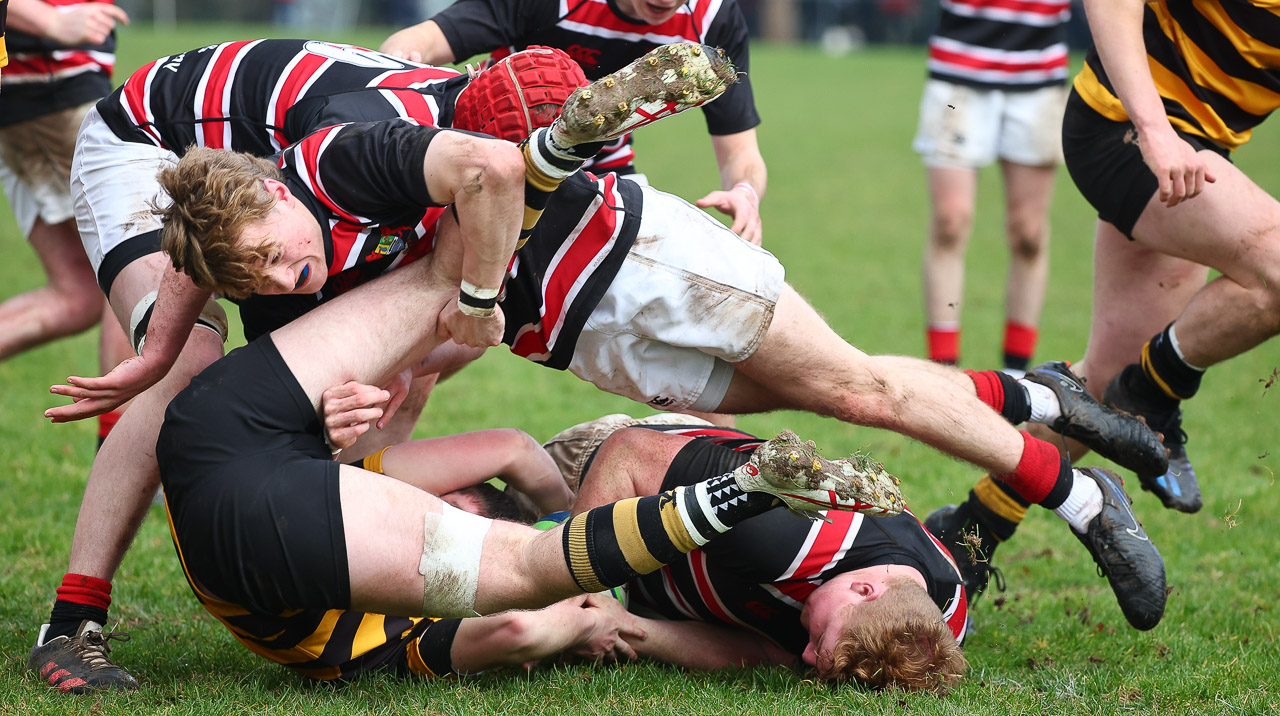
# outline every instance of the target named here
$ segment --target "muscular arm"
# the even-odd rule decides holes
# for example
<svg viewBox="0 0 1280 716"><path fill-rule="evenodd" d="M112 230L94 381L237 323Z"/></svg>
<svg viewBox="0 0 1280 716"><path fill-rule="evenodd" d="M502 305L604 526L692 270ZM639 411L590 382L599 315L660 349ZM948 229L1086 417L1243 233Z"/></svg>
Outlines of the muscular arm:
<svg viewBox="0 0 1280 716"><path fill-rule="evenodd" d="M390 447L383 455L383 473L437 495L478 484L496 476L502 478L516 489L530 497L544 514L566 509L573 503L573 496L550 457L532 437L518 430L510 429L496 429L414 441Z"/></svg>
<svg viewBox="0 0 1280 716"><path fill-rule="evenodd" d="M1097 50L1114 89L1139 134L1141 150L1145 161L1159 181L1158 197L1170 207L1201 192L1205 181L1214 181L1205 164L1196 154L1195 148L1177 136L1170 123L1150 70L1143 34L1144 1L1140 0L1085 0L1085 8Z"/></svg>
<svg viewBox="0 0 1280 716"><path fill-rule="evenodd" d="M704 208L715 208L733 218L732 229L744 239L758 246L762 241L762 226L759 211L759 204L767 189L767 170L758 146L756 130L752 128L738 133L723 135L712 135L711 139L720 173L722 191L712 192L698 201L697 206ZM749 185L750 189L739 185Z"/></svg>
<svg viewBox="0 0 1280 716"><path fill-rule="evenodd" d="M614 610L607 605L613 599L599 595L584 595L566 600L538 611L510 611L477 619L465 619L460 626L451 649L453 668L460 673L474 673L488 669L532 663L553 655L565 653L593 660L615 661L636 658L628 640L643 640L645 635L618 605ZM622 620L616 618L621 610Z"/></svg>
<svg viewBox="0 0 1280 716"><path fill-rule="evenodd" d="M643 639L627 638L637 656L691 669L710 670L747 667L757 665L793 665L798 663L798 659L768 639L748 631L728 626L695 621L669 621L636 617L637 624L648 635Z"/></svg>
<svg viewBox="0 0 1280 716"><path fill-rule="evenodd" d="M379 50L384 53L414 62L436 65L451 64L457 61L454 51L435 20L428 20L421 23L395 32L382 43Z"/></svg>

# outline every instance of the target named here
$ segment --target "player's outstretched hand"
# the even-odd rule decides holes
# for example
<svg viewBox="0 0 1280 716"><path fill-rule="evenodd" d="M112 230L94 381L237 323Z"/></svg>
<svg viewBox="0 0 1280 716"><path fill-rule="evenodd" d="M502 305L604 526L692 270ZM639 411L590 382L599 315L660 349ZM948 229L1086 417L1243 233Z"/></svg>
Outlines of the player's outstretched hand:
<svg viewBox="0 0 1280 716"><path fill-rule="evenodd" d="M385 40L379 48L379 52L411 62L421 63L423 55L419 48L418 38L414 27L409 27L394 33Z"/></svg>
<svg viewBox="0 0 1280 716"><path fill-rule="evenodd" d="M713 208L733 218L731 229L743 239L759 247L762 243L762 223L758 207L758 200L754 192L745 185L741 184L728 191L713 191L695 203L702 209Z"/></svg>
<svg viewBox="0 0 1280 716"><path fill-rule="evenodd" d="M480 348L495 346L501 342L505 328L505 317L500 307L495 308L495 313L490 316L482 318L472 317L461 312L456 301L450 301L441 312L437 332L439 337L452 340L463 345Z"/></svg>
<svg viewBox="0 0 1280 716"><path fill-rule="evenodd" d="M1181 138L1171 128L1167 131L1148 131L1139 138L1139 146L1144 160L1158 180L1158 197L1169 209L1184 201L1195 197L1204 190L1206 182L1213 183L1217 179L1210 171L1206 163L1193 146Z"/></svg>
<svg viewBox="0 0 1280 716"><path fill-rule="evenodd" d="M74 402L68 405L51 408L45 411L44 416L56 424L93 417L115 409L156 383L166 374L170 366L159 361L149 360L144 355L130 358L122 362L106 375L98 378L68 377L67 384L54 385L49 388L51 393L71 398Z"/></svg>
<svg viewBox="0 0 1280 716"><path fill-rule="evenodd" d="M349 447L374 424L382 419L386 413L386 407L393 397L391 392L380 387L365 385L352 380L325 390L322 394L321 405L327 440L335 453Z"/></svg>
<svg viewBox="0 0 1280 716"><path fill-rule="evenodd" d="M602 662L634 661L638 656L627 640L643 641L647 635L625 608L611 594L587 594L582 607L590 612L595 624L589 635L569 651L574 655L595 662Z"/></svg>

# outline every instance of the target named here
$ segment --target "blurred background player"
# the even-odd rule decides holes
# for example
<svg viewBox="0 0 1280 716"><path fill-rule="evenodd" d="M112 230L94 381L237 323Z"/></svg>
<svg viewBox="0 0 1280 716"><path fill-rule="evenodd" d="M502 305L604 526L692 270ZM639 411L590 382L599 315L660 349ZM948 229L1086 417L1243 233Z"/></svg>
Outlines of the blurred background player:
<svg viewBox="0 0 1280 716"><path fill-rule="evenodd" d="M535 44L563 49L581 66L588 80L595 80L619 69L657 46L682 40L719 47L739 71L739 81L714 103L703 108L720 172L721 190L710 192L696 202L700 208L714 208L732 217L732 231L758 246L763 238L758 205L766 190L767 171L757 143L756 127L760 122L752 92L747 25L736 0L656 0L566 0L461 0L426 21L393 34L380 47L383 52L436 65L456 62L487 52L496 59ZM612 172L629 175L636 173L630 135L607 145L585 169L597 174Z"/></svg>
<svg viewBox="0 0 1280 716"><path fill-rule="evenodd" d="M1051 0L1010 4L999 0L947 0L942 2L939 28L929 41L928 78L921 103L918 131L913 145L926 164L932 216L922 265L929 359L951 365L959 362L966 251L972 233L979 169L999 160L1006 196L1005 230L1010 254L1005 300L1004 367L1018 374L1027 369L1037 341L1037 329L1048 279L1049 212L1056 168L1062 160L1060 130L1068 72L1067 24L1070 17L1069 0Z"/></svg>
<svg viewBox="0 0 1280 716"><path fill-rule="evenodd" d="M106 306L93 269L84 252L74 218L69 182L73 151L80 124L93 103L110 93L115 47L115 24L128 22L126 12L108 2L69 2L62 0L13 0L9 15L8 47L13 51L6 76L4 98L0 103L0 180L21 232L27 236L47 275L48 285L9 298L0 305L0 361L47 342L84 331L102 321L99 367L104 373L132 354L118 322ZM103 439L120 414L115 411L100 416L99 439Z"/></svg>
<svg viewBox="0 0 1280 716"><path fill-rule="evenodd" d="M1067 166L1079 190L1099 213L1095 238L1093 318L1085 358L1072 366L1093 393L1110 404L1139 415L1163 434L1170 455L1168 472L1138 478L1167 508L1194 513L1202 507L1201 491L1185 449L1180 402L1197 394L1205 368L1248 350L1280 333L1280 203L1232 164L1229 154L1250 140L1252 130L1280 105L1280 32L1272 7L1260 2L1226 3L1214 0L1193 7L1171 2L1089 2L1085 4L1096 47L1074 81L1065 116L1063 137ZM955 553L964 534L978 537L964 541L980 555L967 578L971 588L987 583L989 557L999 543L1011 537L1026 514L1026 502L985 477L962 504L934 512L927 524L952 536L944 540ZM1078 459L1087 449L1072 442L1071 456ZM1206 285L1209 266L1222 274Z"/></svg>

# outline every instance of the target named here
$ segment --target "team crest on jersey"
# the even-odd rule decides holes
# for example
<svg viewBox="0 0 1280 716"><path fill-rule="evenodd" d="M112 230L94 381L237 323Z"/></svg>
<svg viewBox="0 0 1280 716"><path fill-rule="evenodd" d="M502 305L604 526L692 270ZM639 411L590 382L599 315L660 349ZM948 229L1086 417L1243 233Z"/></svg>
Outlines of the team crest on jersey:
<svg viewBox="0 0 1280 716"><path fill-rule="evenodd" d="M407 226L399 227L381 227L381 234L378 243L366 258L367 261L373 261L383 257L393 255L407 249L418 237L414 227Z"/></svg>

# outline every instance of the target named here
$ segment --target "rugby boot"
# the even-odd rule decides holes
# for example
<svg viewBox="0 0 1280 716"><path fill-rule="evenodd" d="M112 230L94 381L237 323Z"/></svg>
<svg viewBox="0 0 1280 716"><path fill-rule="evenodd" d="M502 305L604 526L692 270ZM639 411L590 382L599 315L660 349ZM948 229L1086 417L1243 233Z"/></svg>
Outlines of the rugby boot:
<svg viewBox="0 0 1280 716"><path fill-rule="evenodd" d="M1195 513L1202 508L1202 496L1194 470L1188 458L1185 446L1188 437L1182 427L1182 411L1178 408L1162 411L1145 404L1126 387L1122 378L1123 372L1113 379L1104 392L1104 402L1116 408L1142 417L1148 424L1163 434L1165 446L1169 453L1167 472L1153 476L1139 473L1138 477L1142 488L1155 494L1165 507L1188 513Z"/></svg>
<svg viewBox="0 0 1280 716"><path fill-rule="evenodd" d="M1073 373L1065 362L1054 361L1041 364L1027 372L1024 379L1047 387L1058 397L1061 414L1049 427L1066 437L1079 441L1100 455L1142 476L1154 477L1165 474L1169 466L1167 451L1158 434L1142 420L1126 412L1107 407L1093 398L1084 386L1083 381Z"/></svg>
<svg viewBox="0 0 1280 716"><path fill-rule="evenodd" d="M736 71L718 49L695 43L675 43L658 47L619 70L574 91L565 102L559 118L551 126L554 144L564 147L587 143L612 141L636 129L714 100L724 93L737 79Z"/></svg>
<svg viewBox="0 0 1280 716"><path fill-rule="evenodd" d="M872 515L895 515L903 512L904 506L897 478L886 472L882 464L858 453L836 462L819 456L813 441L801 441L792 431L786 430L757 447L748 462L733 473L739 489L750 492L765 492L778 498L793 512L812 517L811 513L826 510L854 511Z"/></svg>
<svg viewBox="0 0 1280 716"><path fill-rule="evenodd" d="M36 643L29 654L28 668L54 688L64 693L80 694L113 690L125 691L139 689L135 678L109 658L111 640L129 641L129 634L117 632L104 633L100 624L84 619L73 637L60 636L44 641L49 624L42 625Z"/></svg>
<svg viewBox="0 0 1280 716"><path fill-rule="evenodd" d="M956 563L964 583L967 603L972 604L987 588L993 574L996 579L997 590L1005 590L1002 574L990 564L991 557L999 543L982 525L965 502L959 505L946 505L936 509L925 518L924 526L948 551Z"/></svg>
<svg viewBox="0 0 1280 716"><path fill-rule="evenodd" d="M1163 615L1167 594L1164 564L1158 550L1148 537L1131 509L1130 499L1121 486L1122 480L1110 471L1095 467L1076 468L1078 473L1095 481L1102 493L1101 512L1090 521L1085 533L1071 532L1086 546L1098 567L1100 574L1108 579L1121 609L1131 626L1140 630L1149 630L1158 624Z"/></svg>

